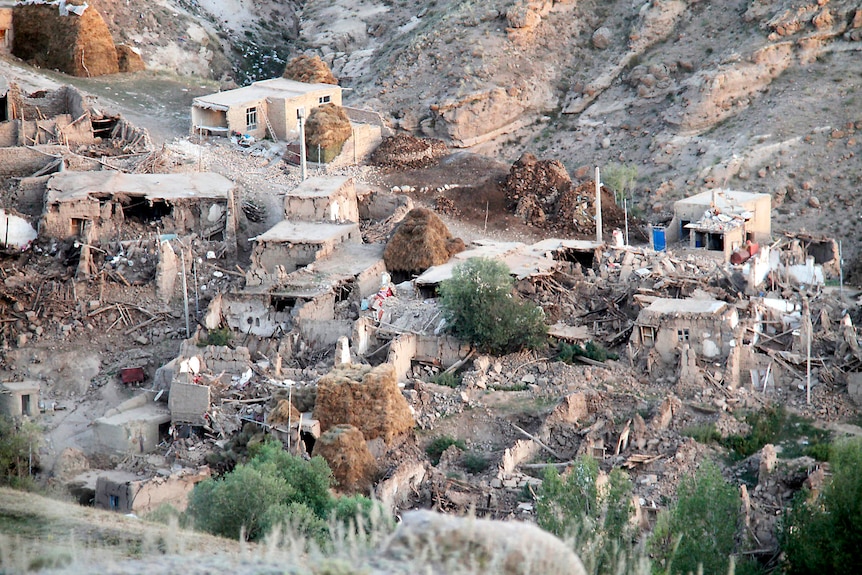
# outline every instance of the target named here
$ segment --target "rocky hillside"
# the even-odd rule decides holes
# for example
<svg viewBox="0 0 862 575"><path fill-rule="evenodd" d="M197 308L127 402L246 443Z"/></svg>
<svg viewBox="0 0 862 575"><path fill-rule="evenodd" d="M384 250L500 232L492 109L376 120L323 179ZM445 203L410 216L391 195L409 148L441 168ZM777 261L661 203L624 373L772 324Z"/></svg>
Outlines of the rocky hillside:
<svg viewBox="0 0 862 575"><path fill-rule="evenodd" d="M94 0L117 38L137 46L150 66L220 79L226 85L279 74L287 58L302 52L322 55L347 88L351 104L380 110L398 128L513 161L525 151L562 162L572 174L587 174L578 167L622 163L638 167L635 205L655 223L665 218L672 200L704 187L719 186L773 194L777 210L774 223L777 231L804 229L843 238L847 259L856 254L859 198L855 192L862 176L856 130L862 126L857 99L862 69L862 3L851 0L728 0L721 3L693 0L441 0L419 4L402 0L313 0L265 1L165 0L153 3Z"/></svg>

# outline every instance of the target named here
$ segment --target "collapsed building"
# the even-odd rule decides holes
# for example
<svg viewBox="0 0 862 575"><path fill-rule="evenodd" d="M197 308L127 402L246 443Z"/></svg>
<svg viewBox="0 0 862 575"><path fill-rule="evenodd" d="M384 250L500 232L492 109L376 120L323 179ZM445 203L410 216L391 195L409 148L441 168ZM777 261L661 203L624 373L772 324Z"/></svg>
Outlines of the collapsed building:
<svg viewBox="0 0 862 575"><path fill-rule="evenodd" d="M108 240L127 239L127 236L139 237L141 233L186 235L194 234L202 240L221 244L225 253L236 253L236 212L234 201L235 184L223 176L213 173L167 174L128 174L111 171L95 172L62 172L48 179L40 234L58 239L75 238L86 244L95 244Z"/></svg>
<svg viewBox="0 0 862 575"><path fill-rule="evenodd" d="M134 474L119 472L102 472L96 481L93 505L98 508L125 513L132 513L140 515L152 512L164 505L169 505L180 511L184 511L188 504L188 497L196 484L211 476L209 468L205 467L195 470L184 468L178 472L142 479Z"/></svg>

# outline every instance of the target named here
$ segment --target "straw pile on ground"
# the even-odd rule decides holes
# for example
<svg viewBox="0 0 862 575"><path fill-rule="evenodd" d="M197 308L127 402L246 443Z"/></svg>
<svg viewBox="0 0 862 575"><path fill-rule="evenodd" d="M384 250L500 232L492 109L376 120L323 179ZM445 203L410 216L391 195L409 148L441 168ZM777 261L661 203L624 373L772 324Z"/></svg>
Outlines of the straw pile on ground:
<svg viewBox="0 0 862 575"><path fill-rule="evenodd" d="M427 167L436 163L449 153L447 146L442 140L416 137L405 133L400 133L384 139L370 157L371 163L378 166L400 169L414 169Z"/></svg>
<svg viewBox="0 0 862 575"><path fill-rule="evenodd" d="M362 432L353 425L335 425L321 435L315 443L312 456L319 455L325 459L332 471L339 490L344 493L354 493L367 494L373 484L377 471L377 464L369 450Z"/></svg>
<svg viewBox="0 0 862 575"><path fill-rule="evenodd" d="M268 415L268 421L269 425L278 426L287 426L287 425L299 422L300 414L299 410L295 407L286 399L279 399L276 404L275 408Z"/></svg>
<svg viewBox="0 0 862 575"><path fill-rule="evenodd" d="M352 134L352 128L348 117L342 108L330 103L314 108L310 113L305 126L305 136L307 153L310 160L318 162L328 162L335 158L341 151L343 145Z"/></svg>
<svg viewBox="0 0 862 575"><path fill-rule="evenodd" d="M141 71L145 70L145 64L140 54L134 50L131 46L124 44L120 44L116 46L118 58L119 71L123 73L128 73Z"/></svg>
<svg viewBox="0 0 862 575"><path fill-rule="evenodd" d="M314 415L324 431L338 424L349 424L358 428L366 440L381 438L388 443L413 428L414 422L410 409L398 386L394 368L391 364L382 364L376 367L347 364L334 369L319 380Z"/></svg>
<svg viewBox="0 0 862 575"><path fill-rule="evenodd" d="M403 272L409 274L419 274L431 267L445 263L455 254L465 250L464 242L459 238L453 238L445 223L432 211L426 208L415 208L407 214L387 244L384 253L384 262L389 272Z"/></svg>
<svg viewBox="0 0 862 575"><path fill-rule="evenodd" d="M327 64L318 56L313 56L301 55L292 59L287 65L282 77L292 80L307 83L321 83L338 85L338 81L335 77Z"/></svg>
<svg viewBox="0 0 862 575"><path fill-rule="evenodd" d="M117 50L103 17L92 7L86 8L80 16L73 13L61 17L57 4L14 5L13 12L13 27L14 31L12 51L14 55L38 67L59 70L70 75L87 77L118 73L119 69ZM68 4L83 4L79 1Z"/></svg>

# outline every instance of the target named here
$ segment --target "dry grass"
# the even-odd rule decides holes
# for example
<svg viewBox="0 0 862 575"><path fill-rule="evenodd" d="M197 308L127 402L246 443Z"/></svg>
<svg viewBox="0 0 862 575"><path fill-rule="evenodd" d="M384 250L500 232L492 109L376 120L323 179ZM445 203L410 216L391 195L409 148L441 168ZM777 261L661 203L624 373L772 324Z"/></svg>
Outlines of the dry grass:
<svg viewBox="0 0 862 575"><path fill-rule="evenodd" d="M13 8L13 54L42 68L57 69L73 76L88 77L119 73L119 68L117 51L109 30L103 18L94 8L90 7L80 16L60 16L56 5L20 5Z"/></svg>
<svg viewBox="0 0 862 575"><path fill-rule="evenodd" d="M306 83L321 83L338 85L338 81L335 77L327 64L317 55L313 56L301 55L292 59L287 65L283 74L284 78Z"/></svg>
<svg viewBox="0 0 862 575"><path fill-rule="evenodd" d="M414 421L407 403L398 386L394 368L391 364L382 364L373 368L366 365L347 365L334 369L319 380L314 416L319 422L324 431L338 424L350 424L359 429L367 441L380 437L388 443L398 436L413 428Z"/></svg>
<svg viewBox="0 0 862 575"><path fill-rule="evenodd" d="M455 254L465 249L464 242L459 238L453 238L445 223L432 211L426 208L417 208L409 211L384 249L384 261L388 270L409 273L422 273L430 267L445 263Z"/></svg>
<svg viewBox="0 0 862 575"><path fill-rule="evenodd" d="M377 466L374 458L370 452L361 431L352 425L337 425L324 432L314 445L313 455L319 455L325 459L329 465L337 482L339 490L344 493L353 493L364 494L369 492L377 471Z"/></svg>
<svg viewBox="0 0 862 575"><path fill-rule="evenodd" d="M310 152L315 150L319 147L323 150L340 150L345 141L352 135L352 128L348 117L341 107L331 104L325 104L311 110L305 128L306 145Z"/></svg>

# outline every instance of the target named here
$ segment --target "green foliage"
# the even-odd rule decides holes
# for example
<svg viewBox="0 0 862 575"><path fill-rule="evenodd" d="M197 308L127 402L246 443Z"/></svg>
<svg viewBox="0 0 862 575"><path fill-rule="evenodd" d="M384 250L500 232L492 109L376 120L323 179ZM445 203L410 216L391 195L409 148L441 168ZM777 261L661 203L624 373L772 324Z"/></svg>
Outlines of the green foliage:
<svg viewBox="0 0 862 575"><path fill-rule="evenodd" d="M780 542L787 561L787 574L828 573L840 575L862 573L862 557L858 554L862 546L862 439L855 438L837 442L832 446L830 457L832 476L819 495L813 499L807 491L800 492L784 516L780 532Z"/></svg>
<svg viewBox="0 0 862 575"><path fill-rule="evenodd" d="M274 529L285 524L308 539L322 545L329 539L328 519L332 511L339 519L348 515L354 517L365 508L371 509L372 501L360 502L358 497L345 501L333 498L329 490L332 483L332 473L324 459L315 457L308 461L285 452L279 442L265 442L249 446L251 458L247 463L239 465L219 479L209 479L199 483L191 494L187 513L197 528L221 536L236 538L243 532L248 540L258 540Z"/></svg>
<svg viewBox="0 0 862 575"><path fill-rule="evenodd" d="M463 440L457 439L450 436L439 436L431 441L426 447L425 450L431 460L433 465L439 464L442 453L451 446L454 445L463 451L467 449L466 445Z"/></svg>
<svg viewBox="0 0 862 575"><path fill-rule="evenodd" d="M198 343L198 347L204 347L209 345L216 346L225 346L229 345L232 339L232 331L228 326L208 331L206 340Z"/></svg>
<svg viewBox="0 0 862 575"><path fill-rule="evenodd" d="M538 306L519 300L513 292L513 280L505 263L485 258L473 258L456 266L450 279L443 281L439 288L439 301L450 330L456 336L476 345L484 351L495 353L505 353L517 351L523 348L537 348L545 342L547 330L542 309Z"/></svg>
<svg viewBox="0 0 862 575"><path fill-rule="evenodd" d="M701 564L704 573L727 573L731 555L734 551L736 534L740 516L740 501L736 488L725 481L716 465L708 460L700 467L695 475L684 477L679 486L677 504L659 517L649 542L652 553L656 561L655 568L660 573L695 573Z"/></svg>
<svg viewBox="0 0 862 575"><path fill-rule="evenodd" d="M703 423L705 424L700 424L689 426L681 430L682 435L692 438L699 443L706 444L719 442L722 438L714 423Z"/></svg>
<svg viewBox="0 0 862 575"><path fill-rule="evenodd" d="M736 458L742 459L755 453L768 443L782 445L782 457L792 458L807 454L819 460L828 457L830 438L829 432L813 426L810 421L788 412L783 405L774 405L757 412L749 413L745 418L751 429L746 436L733 435L721 440L721 444L732 451Z"/></svg>
<svg viewBox="0 0 862 575"><path fill-rule="evenodd" d="M440 385L452 388L458 388L461 382L461 378L454 373L450 372L442 372L433 379L433 383Z"/></svg>
<svg viewBox="0 0 862 575"><path fill-rule="evenodd" d="M638 176L638 170L636 166L632 165L625 165L617 163L611 163L604 168L601 174L603 183L613 190L617 204L623 204L623 198L628 197L633 188Z"/></svg>
<svg viewBox="0 0 862 575"><path fill-rule="evenodd" d="M576 357L585 357L595 361L604 362L608 359L618 359L618 355L607 351L603 346L592 341L588 341L583 348L578 344L570 344L566 342L560 342L558 349L557 360L570 364L574 362Z"/></svg>
<svg viewBox="0 0 862 575"><path fill-rule="evenodd" d="M565 475L561 476L554 467L546 468L537 501L537 519L539 526L561 538L571 538L586 535L586 541L581 542L583 547L590 550L589 554L580 553L589 573L614 573L621 556L626 550L631 554L632 534L628 523L632 512L631 494L632 485L627 473L619 469L612 470L605 488L599 489L596 482L599 470L597 461L590 457L579 457Z"/></svg>
<svg viewBox="0 0 862 575"><path fill-rule="evenodd" d="M38 457L40 442L40 433L38 427L32 422L18 422L6 416L0 416L0 485L9 486L21 489L30 489L35 485L30 474L31 454L34 465L38 463Z"/></svg>
<svg viewBox="0 0 862 575"><path fill-rule="evenodd" d="M462 459L462 463L467 471L472 474L482 473L484 471L489 467L490 463L486 457L478 453L470 452L464 455Z"/></svg>

